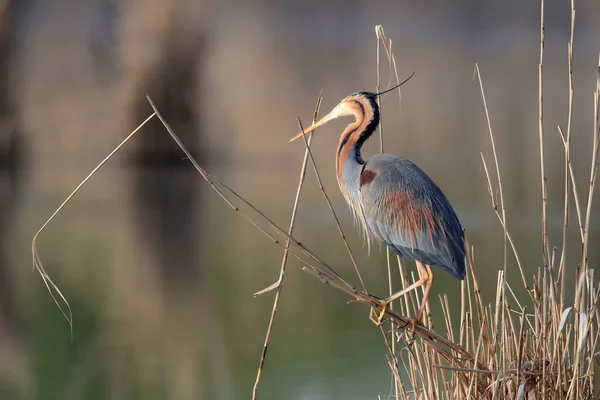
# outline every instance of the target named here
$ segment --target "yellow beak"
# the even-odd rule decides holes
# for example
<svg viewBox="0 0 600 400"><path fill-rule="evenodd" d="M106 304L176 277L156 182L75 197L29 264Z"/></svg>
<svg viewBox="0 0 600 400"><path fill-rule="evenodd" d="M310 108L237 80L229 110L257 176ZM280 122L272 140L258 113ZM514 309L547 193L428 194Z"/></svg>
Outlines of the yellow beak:
<svg viewBox="0 0 600 400"><path fill-rule="evenodd" d="M307 128L302 132L300 132L292 138L289 142L291 142L301 137L305 134L309 133L313 131L319 127L325 124L331 120L336 118L340 116L339 109L339 107L336 107L328 114L322 118L318 121Z"/></svg>

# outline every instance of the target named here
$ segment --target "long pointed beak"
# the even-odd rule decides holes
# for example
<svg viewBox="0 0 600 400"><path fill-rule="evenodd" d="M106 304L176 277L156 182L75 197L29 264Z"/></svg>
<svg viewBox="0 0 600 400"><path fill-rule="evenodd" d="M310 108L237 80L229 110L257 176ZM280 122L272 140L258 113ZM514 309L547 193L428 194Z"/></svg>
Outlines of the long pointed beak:
<svg viewBox="0 0 600 400"><path fill-rule="evenodd" d="M321 119L304 130L304 132L300 132L292 138L289 142L291 142L301 137L305 134L309 133L313 131L319 127L325 124L331 120L337 118L338 116L335 111L338 109L334 109L334 110L322 118Z"/></svg>

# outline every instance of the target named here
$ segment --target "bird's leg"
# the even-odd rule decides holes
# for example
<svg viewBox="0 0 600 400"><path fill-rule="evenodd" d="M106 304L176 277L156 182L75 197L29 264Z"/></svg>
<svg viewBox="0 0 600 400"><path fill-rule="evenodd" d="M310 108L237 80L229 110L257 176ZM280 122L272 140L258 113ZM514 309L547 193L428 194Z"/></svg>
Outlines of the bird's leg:
<svg viewBox="0 0 600 400"><path fill-rule="evenodd" d="M416 263L419 275L419 279L415 282L407 287L399 291L384 299L379 301L382 306L381 311L377 314L373 307L371 310L370 319L377 325L381 325L387 308L392 301L397 299L405 295L411 291L427 283L429 276L427 270L421 263L417 261Z"/></svg>
<svg viewBox="0 0 600 400"><path fill-rule="evenodd" d="M415 320L411 320L411 327L410 331L414 333L416 328L416 324L422 325L422 319L424 310L427 304L427 299L433 283L433 274L429 265L421 263L417 261L416 263L419 271L423 273L423 278L425 278L425 286L423 298L417 315ZM408 341L411 345L415 338L414 334L411 339Z"/></svg>
<svg viewBox="0 0 600 400"><path fill-rule="evenodd" d="M416 323L421 324L422 322L423 313L425 309L427 302L428 297L432 286L434 277L430 266L425 263L425 271L427 275L427 279L425 283L425 288L423 298L420 307L419 311L416 318Z"/></svg>

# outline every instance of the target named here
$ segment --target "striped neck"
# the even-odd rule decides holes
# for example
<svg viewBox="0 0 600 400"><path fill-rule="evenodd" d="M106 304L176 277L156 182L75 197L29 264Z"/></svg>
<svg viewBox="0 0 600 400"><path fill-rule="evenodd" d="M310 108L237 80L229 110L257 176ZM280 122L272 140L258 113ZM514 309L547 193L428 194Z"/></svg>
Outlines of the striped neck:
<svg viewBox="0 0 600 400"><path fill-rule="evenodd" d="M352 111L356 121L348 125L341 135L336 154L336 165L338 180L342 188L344 166L349 162L363 165L364 161L361 155L361 148L365 141L371 136L378 126L380 118L379 113L379 108L376 102L376 98L374 94L365 92L360 92L349 96L344 101Z"/></svg>
<svg viewBox="0 0 600 400"><path fill-rule="evenodd" d="M348 125L340 137L338 148L336 154L336 164L338 184L343 195L352 210L354 218L358 223L369 247L370 247L369 232L362 204L360 190L360 180L363 167L365 163L361 155L361 147L376 129L380 119L379 114L379 108L375 100L376 96L371 93L360 92L352 95L342 101L355 117L355 121Z"/></svg>

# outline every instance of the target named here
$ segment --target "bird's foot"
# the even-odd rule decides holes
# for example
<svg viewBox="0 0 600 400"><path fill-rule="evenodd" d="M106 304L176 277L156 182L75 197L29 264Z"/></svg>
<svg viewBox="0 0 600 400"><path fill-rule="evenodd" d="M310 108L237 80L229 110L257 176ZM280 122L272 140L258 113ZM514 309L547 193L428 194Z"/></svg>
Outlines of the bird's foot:
<svg viewBox="0 0 600 400"><path fill-rule="evenodd" d="M399 321L397 323L398 339L399 341L402 336L406 336L406 341L408 345L412 345L412 344L416 338L416 329L417 325L422 325L421 321L416 318L407 318L407 322L403 323Z"/></svg>
<svg viewBox="0 0 600 400"><path fill-rule="evenodd" d="M382 325L383 321L386 311L389 306L390 302L386 300L383 300L377 299L381 306L381 309L379 310L374 307L371 308L369 318L374 324L378 326Z"/></svg>

